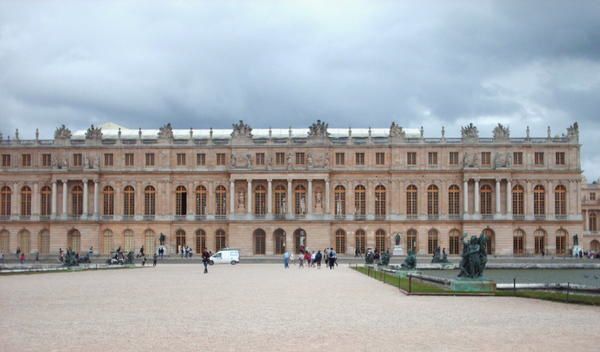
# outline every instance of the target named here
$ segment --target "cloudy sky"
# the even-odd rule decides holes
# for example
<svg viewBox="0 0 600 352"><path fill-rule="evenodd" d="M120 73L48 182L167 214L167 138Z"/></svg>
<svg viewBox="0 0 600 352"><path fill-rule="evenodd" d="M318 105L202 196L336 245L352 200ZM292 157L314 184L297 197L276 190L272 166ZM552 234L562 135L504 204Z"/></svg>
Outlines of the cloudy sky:
<svg viewBox="0 0 600 352"><path fill-rule="evenodd" d="M6 137L18 127L23 138L32 137L37 126L43 137L51 137L56 126L63 123L75 130L110 121L132 128L155 128L169 121L177 128L226 128L241 118L255 127L306 127L318 118L327 121L331 127L388 127L393 120L408 128L424 126L426 136L439 137L441 126L446 126L448 136L460 136L460 126L473 121L487 137L496 123L509 124L512 136L523 136L528 124L534 136L546 137L546 126L551 125L553 134L562 134L573 121L580 122L583 164L588 181L600 177L600 12L599 1L421 1L417 2L385 1L244 1L176 2L10 1L0 1L0 129Z"/></svg>

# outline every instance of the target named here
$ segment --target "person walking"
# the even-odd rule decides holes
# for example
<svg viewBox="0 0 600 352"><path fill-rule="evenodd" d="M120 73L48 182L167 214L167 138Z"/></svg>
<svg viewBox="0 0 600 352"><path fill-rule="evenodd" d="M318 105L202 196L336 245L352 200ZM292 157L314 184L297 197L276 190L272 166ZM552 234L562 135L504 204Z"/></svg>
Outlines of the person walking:
<svg viewBox="0 0 600 352"><path fill-rule="evenodd" d="M153 267L155 267L157 263L157 259L158 257L156 253L154 253L153 256Z"/></svg>
<svg viewBox="0 0 600 352"><path fill-rule="evenodd" d="M284 254L283 253L284 267L285 269L289 269L290 254L289 251L286 250Z"/></svg>
<svg viewBox="0 0 600 352"><path fill-rule="evenodd" d="M20 263L20 264L24 264L25 258L25 254L26 253L22 252L21 251L19 259Z"/></svg>
<svg viewBox="0 0 600 352"><path fill-rule="evenodd" d="M315 256L315 261L318 269L322 268L321 267L322 254L320 250L319 249Z"/></svg>
<svg viewBox="0 0 600 352"><path fill-rule="evenodd" d="M337 256L335 251L332 247L329 252L329 269L332 270L333 270Z"/></svg>
<svg viewBox="0 0 600 352"><path fill-rule="evenodd" d="M208 273L207 267L209 263L210 259L210 255L207 249L205 248L204 247L202 254L202 260L204 267L204 274Z"/></svg>

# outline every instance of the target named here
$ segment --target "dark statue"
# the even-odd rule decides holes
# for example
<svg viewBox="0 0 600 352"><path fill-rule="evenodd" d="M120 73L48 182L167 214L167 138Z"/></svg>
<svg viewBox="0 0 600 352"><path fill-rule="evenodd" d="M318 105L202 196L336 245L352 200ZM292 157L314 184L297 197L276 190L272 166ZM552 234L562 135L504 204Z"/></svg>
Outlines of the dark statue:
<svg viewBox="0 0 600 352"><path fill-rule="evenodd" d="M75 252L69 249L68 249L64 258L64 262L63 265L69 267L73 266L77 266L79 265L79 261Z"/></svg>
<svg viewBox="0 0 600 352"><path fill-rule="evenodd" d="M435 250L431 263L448 263L447 255L445 252L442 254L439 245Z"/></svg>
<svg viewBox="0 0 600 352"><path fill-rule="evenodd" d="M390 255L388 251L385 251L381 256L380 262L379 265L386 266L388 266L390 261Z"/></svg>
<svg viewBox="0 0 600 352"><path fill-rule="evenodd" d="M408 253L407 257L405 259L404 263L402 264L402 268L412 270L416 268L416 258L414 250L409 250Z"/></svg>
<svg viewBox="0 0 600 352"><path fill-rule="evenodd" d="M460 272L458 276L461 277L477 278L481 277L485 268L487 261L487 253L486 249L487 245L487 237L483 232L479 237L473 236L467 242L466 238L468 237L467 232L462 235L463 247L462 258L460 264Z"/></svg>
<svg viewBox="0 0 600 352"><path fill-rule="evenodd" d="M365 263L368 264L373 264L374 262L374 254L373 252L369 250L367 254L365 256Z"/></svg>
<svg viewBox="0 0 600 352"><path fill-rule="evenodd" d="M159 237L159 241L161 246L163 246L165 242L166 238L166 237L162 232Z"/></svg>
<svg viewBox="0 0 600 352"><path fill-rule="evenodd" d="M574 247L579 246L578 235L576 234L574 235L573 236L573 245L576 246Z"/></svg>

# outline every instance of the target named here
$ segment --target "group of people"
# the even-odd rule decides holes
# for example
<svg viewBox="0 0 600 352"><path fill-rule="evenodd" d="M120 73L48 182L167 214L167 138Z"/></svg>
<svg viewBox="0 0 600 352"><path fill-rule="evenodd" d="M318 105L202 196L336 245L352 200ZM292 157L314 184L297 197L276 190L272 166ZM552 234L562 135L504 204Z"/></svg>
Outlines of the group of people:
<svg viewBox="0 0 600 352"><path fill-rule="evenodd" d="M325 266L332 270L338 265L337 260L337 255L336 251L332 248L325 248L322 252L321 250L315 251L311 251L301 248L297 258L298 267L301 268L307 267L308 268L312 267L316 267L320 270L322 261L325 261ZM290 265L294 260L293 254L287 251L283 254L284 264L284 268L288 269Z"/></svg>
<svg viewBox="0 0 600 352"><path fill-rule="evenodd" d="M183 258L191 258L193 254L193 252L192 248L186 245L184 246L179 245L177 249L177 253Z"/></svg>

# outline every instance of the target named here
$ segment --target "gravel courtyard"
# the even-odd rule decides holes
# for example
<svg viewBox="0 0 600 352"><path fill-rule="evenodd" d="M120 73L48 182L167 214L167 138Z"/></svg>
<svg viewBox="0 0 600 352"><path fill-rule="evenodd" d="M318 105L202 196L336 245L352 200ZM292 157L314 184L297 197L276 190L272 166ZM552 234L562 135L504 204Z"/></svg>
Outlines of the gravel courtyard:
<svg viewBox="0 0 600 352"><path fill-rule="evenodd" d="M477 351L481 350L500 351L549 350L598 351L600 308L512 298L476 297L406 297L395 289L341 266L332 272L325 269L283 269L282 265L266 264L249 264L212 266L208 275L202 274L201 266L171 264L145 269L5 276L0 278L0 351L60 351L68 346L87 351L200 351L253 351L338 351L399 351Z"/></svg>

